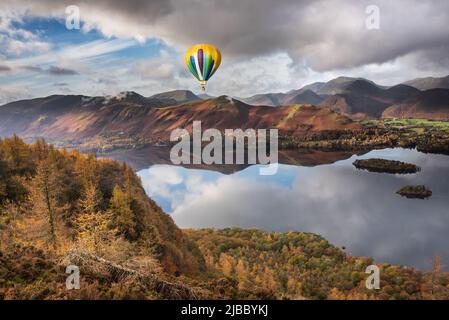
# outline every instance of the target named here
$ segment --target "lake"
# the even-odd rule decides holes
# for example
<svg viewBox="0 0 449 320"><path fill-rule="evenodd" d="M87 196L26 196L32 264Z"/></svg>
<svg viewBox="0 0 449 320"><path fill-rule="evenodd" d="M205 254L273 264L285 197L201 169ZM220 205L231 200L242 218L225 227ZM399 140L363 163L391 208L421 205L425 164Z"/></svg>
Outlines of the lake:
<svg viewBox="0 0 449 320"><path fill-rule="evenodd" d="M346 252L353 255L374 257L376 261L411 266L424 270L429 268L433 255L440 255L448 271L449 259L449 156L426 154L406 149L384 149L356 155L346 153L300 152L281 156L286 164L280 164L278 174L271 176L260 176L258 165L246 167L227 168L187 168L158 163L168 163L167 159L160 161L152 159L152 164L146 167L142 158L146 152L140 150L140 161L137 169L146 191L175 221L182 228L229 227L258 228L271 231L295 231L312 232L323 236L333 244L346 248ZM355 159L380 158L410 162L421 166L422 172L410 175L391 175L357 170L352 164ZM409 199L397 195L395 191L408 184L424 184L434 192L429 200ZM127 152L113 158L126 161L126 157L133 157L132 153Z"/></svg>

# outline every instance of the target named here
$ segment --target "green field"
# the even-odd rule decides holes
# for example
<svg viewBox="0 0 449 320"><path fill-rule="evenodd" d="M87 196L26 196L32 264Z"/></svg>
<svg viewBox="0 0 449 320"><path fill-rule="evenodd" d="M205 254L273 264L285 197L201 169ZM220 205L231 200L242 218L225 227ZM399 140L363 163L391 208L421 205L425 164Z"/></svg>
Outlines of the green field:
<svg viewBox="0 0 449 320"><path fill-rule="evenodd" d="M368 121L367 124L379 125L383 125L389 127L397 128L412 127L423 127L432 128L445 129L449 129L449 121L437 121L425 119L386 119L382 120L376 120Z"/></svg>

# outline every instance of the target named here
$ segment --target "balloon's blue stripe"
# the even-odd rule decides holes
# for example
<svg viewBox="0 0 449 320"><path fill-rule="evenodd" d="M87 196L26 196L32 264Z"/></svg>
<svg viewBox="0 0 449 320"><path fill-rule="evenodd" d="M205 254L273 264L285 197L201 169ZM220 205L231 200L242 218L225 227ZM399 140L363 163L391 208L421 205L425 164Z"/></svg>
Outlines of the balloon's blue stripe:
<svg viewBox="0 0 449 320"><path fill-rule="evenodd" d="M211 71L209 77L209 78L212 77L215 72L216 72L217 68L214 67L215 63L214 59L212 62L212 66Z"/></svg>
<svg viewBox="0 0 449 320"><path fill-rule="evenodd" d="M214 68L215 61L212 59L211 65L208 71L206 79L208 80L211 76L212 75L212 71Z"/></svg>
<svg viewBox="0 0 449 320"><path fill-rule="evenodd" d="M192 56L190 56L190 63L193 69L194 76L199 80L199 76L196 70L196 66L194 57Z"/></svg>

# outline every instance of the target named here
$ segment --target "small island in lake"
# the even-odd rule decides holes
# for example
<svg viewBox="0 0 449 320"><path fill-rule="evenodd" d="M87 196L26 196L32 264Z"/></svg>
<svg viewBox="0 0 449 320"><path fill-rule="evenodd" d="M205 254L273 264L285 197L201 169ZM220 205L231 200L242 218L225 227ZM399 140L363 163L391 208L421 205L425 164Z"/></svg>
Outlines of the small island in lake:
<svg viewBox="0 0 449 320"><path fill-rule="evenodd" d="M392 160L378 159L368 159L366 160L356 160L353 164L357 169L366 170L373 172L383 173L400 174L406 174L417 173L422 169L420 167L414 164L397 161Z"/></svg>
<svg viewBox="0 0 449 320"><path fill-rule="evenodd" d="M419 185L417 186L406 186L397 191L396 193L404 197L410 198L413 199L426 199L432 196L432 191L428 189L424 186L423 185Z"/></svg>

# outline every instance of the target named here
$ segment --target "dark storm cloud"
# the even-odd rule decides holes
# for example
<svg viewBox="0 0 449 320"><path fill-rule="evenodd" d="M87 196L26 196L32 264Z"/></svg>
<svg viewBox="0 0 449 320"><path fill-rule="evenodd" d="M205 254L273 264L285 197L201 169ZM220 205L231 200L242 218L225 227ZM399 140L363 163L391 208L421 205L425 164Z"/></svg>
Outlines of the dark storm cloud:
<svg viewBox="0 0 449 320"><path fill-rule="evenodd" d="M27 70L25 71L38 72L43 72L43 69L39 68L41 67L33 66L23 66L18 69L20 69Z"/></svg>
<svg viewBox="0 0 449 320"><path fill-rule="evenodd" d="M51 66L45 71L52 75L74 75L78 74L77 72L71 69L56 67L58 66Z"/></svg>
<svg viewBox="0 0 449 320"><path fill-rule="evenodd" d="M441 48L449 47L449 2L437 0L422 1L418 0L363 0L359 1L343 0L277 0L243 0L235 1L227 0L137 1L102 0L78 2L86 29L96 28L107 36L134 37L140 40L151 37L157 38L181 50L196 42L211 42L220 47L228 59L240 59L286 51L295 63L309 66L318 71L356 67L372 63L382 63L415 53L417 61L428 62L442 58L441 63L445 65L449 63L441 54ZM4 1L3 7L27 7L30 13L41 16L63 16L65 5L76 4L76 1L44 1ZM369 30L364 26L367 15L365 11L368 5L377 5L380 10L380 30Z"/></svg>
<svg viewBox="0 0 449 320"><path fill-rule="evenodd" d="M59 76L70 75L76 75L79 73L74 70L55 66L51 66L45 69L41 67L37 66L23 66L25 67L21 67L21 69L28 71L53 75Z"/></svg>

